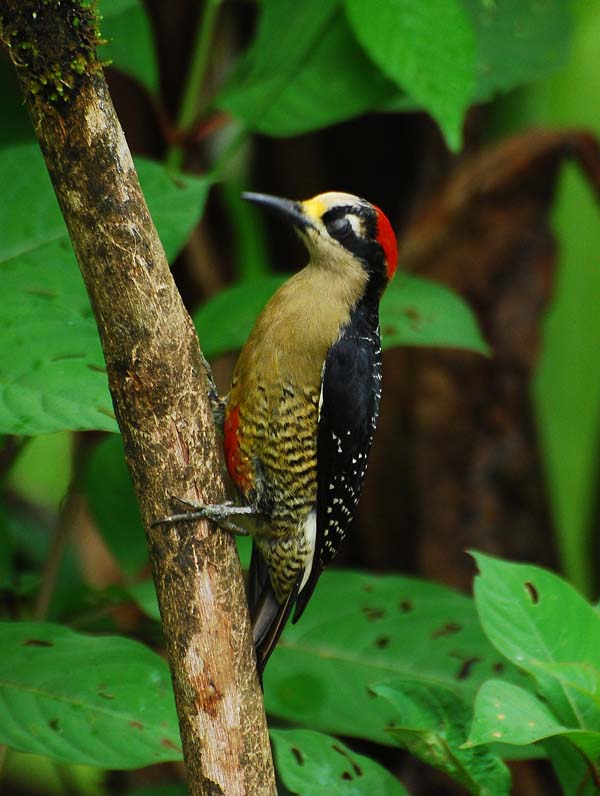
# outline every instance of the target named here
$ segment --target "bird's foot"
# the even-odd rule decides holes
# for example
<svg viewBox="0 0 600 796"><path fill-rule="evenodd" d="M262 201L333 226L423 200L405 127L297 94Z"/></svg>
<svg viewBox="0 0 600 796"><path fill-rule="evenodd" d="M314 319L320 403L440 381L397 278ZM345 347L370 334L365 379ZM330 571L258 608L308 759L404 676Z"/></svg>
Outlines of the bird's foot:
<svg viewBox="0 0 600 796"><path fill-rule="evenodd" d="M178 522L189 522L204 519L210 520L226 531L238 535L247 536L250 532L234 521L232 517L243 515L251 515L255 513L253 508L248 506L236 506L231 501L227 501L222 504L215 504L203 505L185 498L173 496L173 500L186 506L191 510L182 513L174 514L154 521L151 527Z"/></svg>

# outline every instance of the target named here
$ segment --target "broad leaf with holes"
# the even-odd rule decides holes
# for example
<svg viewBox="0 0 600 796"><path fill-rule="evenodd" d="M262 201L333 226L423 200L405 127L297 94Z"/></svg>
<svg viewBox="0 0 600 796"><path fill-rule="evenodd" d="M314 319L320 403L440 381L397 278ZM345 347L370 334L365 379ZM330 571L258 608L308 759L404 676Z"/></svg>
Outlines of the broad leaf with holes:
<svg viewBox="0 0 600 796"><path fill-rule="evenodd" d="M539 567L505 562L479 553L474 555L480 571L475 580L475 600L484 630L495 647L505 656L534 677L540 692L564 724L585 729L600 729L600 707L589 695L597 686L600 669L600 614L576 590L560 577ZM585 670L572 664L585 664Z"/></svg>
<svg viewBox="0 0 600 796"><path fill-rule="evenodd" d="M0 172L3 176L4 189L0 195L0 276L3 287L3 322L0 328L0 432L32 435L67 429L92 429L117 430L108 391L103 358L94 318L71 246L38 146L29 144L5 149L0 152ZM209 185L208 181L188 178L173 180L159 164L141 160L137 164L141 182L168 256L174 257L200 215Z"/></svg>
<svg viewBox="0 0 600 796"><path fill-rule="evenodd" d="M509 563L480 554L474 554L481 574L475 579L475 598L483 627L490 640L499 651L534 678L537 691L544 701L548 713L543 726L554 723L554 731L546 735L563 735L593 761L600 752L600 614L576 590L557 575L535 566ZM484 691L485 700L479 705L479 713L489 713L489 693ZM519 708L514 705L515 692L510 692L512 714L518 715ZM524 721L531 706L524 704L520 711Z"/></svg>
<svg viewBox="0 0 600 796"><path fill-rule="evenodd" d="M321 796L326 793L330 796L365 796L370 793L379 796L405 796L406 790L390 773L377 763L362 755L355 753L339 740L320 733L306 730L271 730L270 735L274 745L277 770L285 786L294 794L305 796Z"/></svg>
<svg viewBox="0 0 600 796"><path fill-rule="evenodd" d="M21 751L44 755L59 761L82 763L109 769L130 769L164 761L181 759L180 741L168 666L160 657L139 643L116 637L95 638L76 633L58 625L22 622L18 623L0 623L0 742Z"/></svg>
<svg viewBox="0 0 600 796"><path fill-rule="evenodd" d="M564 737L591 759L596 758L600 752L600 725L596 731L582 730L576 727L566 727L561 724L550 707L531 692L512 684L490 679L483 685L476 698L474 719L466 746L471 747L481 744L499 742L517 745L528 745L551 737L560 736Z"/></svg>
<svg viewBox="0 0 600 796"><path fill-rule="evenodd" d="M471 722L472 712L470 706L452 690L438 684L411 679L395 679L372 687L374 694L387 701L396 712L396 719L386 730L397 743L427 763L446 773L476 796L508 796L511 782L510 773L502 761L486 747L462 748Z"/></svg>
<svg viewBox="0 0 600 796"><path fill-rule="evenodd" d="M385 728L397 720L397 712L382 699L373 699L372 685L393 678L418 678L425 683L445 687L471 704L482 681L501 674L509 681L520 682L520 675L502 656L497 654L483 635L473 603L469 598L440 586L415 579L390 576L372 577L351 572L330 570L324 573L301 621L297 625L288 624L264 674L265 698L268 711L273 715L331 733L368 738L386 744L393 742Z"/></svg>

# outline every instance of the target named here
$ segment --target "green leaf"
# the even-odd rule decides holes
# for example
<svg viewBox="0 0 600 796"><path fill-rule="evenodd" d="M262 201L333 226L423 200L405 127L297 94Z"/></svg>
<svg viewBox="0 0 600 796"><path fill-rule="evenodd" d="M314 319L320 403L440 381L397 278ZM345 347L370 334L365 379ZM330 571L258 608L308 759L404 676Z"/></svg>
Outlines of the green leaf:
<svg viewBox="0 0 600 796"><path fill-rule="evenodd" d="M37 143L29 143L0 149L0 173L4 187L0 195L0 264L21 254L36 250L40 246L63 239L67 233L55 195Z"/></svg>
<svg viewBox="0 0 600 796"><path fill-rule="evenodd" d="M69 240L38 146L29 144L0 150L0 174L5 187L0 196L0 275L3 286L3 323L0 329L0 433L41 434L59 430L100 429L113 431L117 428L108 391L103 358L94 318ZM209 184L207 180L185 179L172 180L161 165L140 159L138 166L140 178L168 255L174 257L201 213Z"/></svg>
<svg viewBox="0 0 600 796"><path fill-rule="evenodd" d="M287 277L281 276L270 276L237 284L222 291L208 301L195 313L193 317L202 350L207 357L215 357L228 352L239 350L245 342L258 316L275 291L285 282Z"/></svg>
<svg viewBox="0 0 600 796"><path fill-rule="evenodd" d="M284 784L292 793L304 796L322 796L325 792L329 796L365 796L370 793L379 796L403 796L407 793L403 786L388 772L376 762L360 754L355 753L339 740L320 733L306 730L271 730L270 734L274 745L277 770Z"/></svg>
<svg viewBox="0 0 600 796"><path fill-rule="evenodd" d="M475 578L475 599L483 627L488 637L500 652L517 665L534 676L540 693L546 700L559 721L566 726L587 730L600 730L600 709L581 686L589 681L590 672L573 671L559 664L585 663L587 667L600 671L600 615L574 588L556 575L535 566L509 563L477 553L475 557L481 574Z"/></svg>
<svg viewBox="0 0 600 796"><path fill-rule="evenodd" d="M549 707L538 699L533 693L512 684L496 680L489 680L482 686L476 698L473 723L466 746L498 742L519 745L526 745L554 736L564 736L592 760L600 753L600 725L597 732L583 731L575 727L568 728L562 725Z"/></svg>
<svg viewBox="0 0 600 796"><path fill-rule="evenodd" d="M36 245L35 249L0 263L0 270L3 287L3 325L0 334L0 429L7 433L34 435L67 429L101 429L113 431L117 428L107 385L103 356L92 311L68 239L64 236L56 241Z"/></svg>
<svg viewBox="0 0 600 796"><path fill-rule="evenodd" d="M101 58L108 61L114 67L137 80L152 93L158 94L159 85L158 68L151 25L145 8L141 0L101 0L100 7L102 18L101 31L107 42L99 52Z"/></svg>
<svg viewBox="0 0 600 796"><path fill-rule="evenodd" d="M451 149L460 149L463 116L474 96L477 47L473 24L460 0L431 0L425 4L420 0L381 0L375 5L369 0L344 0L349 20L355 35L373 60L381 69L435 118L442 130Z"/></svg>
<svg viewBox="0 0 600 796"><path fill-rule="evenodd" d="M463 299L443 285L418 277L402 273L397 275L386 290L380 305L380 321L383 348L387 349L398 345L437 346L463 349L485 354L489 354L489 348L482 336L473 312Z"/></svg>
<svg viewBox="0 0 600 796"><path fill-rule="evenodd" d="M186 174L174 176L165 169L163 165L146 159L136 158L135 163L143 192L169 262L173 262L188 239L193 229L202 217L205 204L212 182L209 177L194 177Z"/></svg>
<svg viewBox="0 0 600 796"><path fill-rule="evenodd" d="M72 449L73 440L68 432L62 432L55 434L44 435L26 441L18 457L12 466L8 479L9 488L17 491L26 501L40 506L48 513L45 519L46 525L43 535L47 543L47 524L59 509L73 476ZM40 561L44 561L48 554L45 545Z"/></svg>
<svg viewBox="0 0 600 796"><path fill-rule="evenodd" d="M217 104L242 120L249 128L274 136L296 135L353 117L397 99L400 92L397 86L383 75L365 55L353 36L336 0L311 0L301 3L291 0L264 3L257 37L232 79L217 100Z"/></svg>
<svg viewBox="0 0 600 796"><path fill-rule="evenodd" d="M565 796L573 794L577 796L598 796L598 774L593 775L589 763L573 745L561 736L544 740L544 746L561 785Z"/></svg>
<svg viewBox="0 0 600 796"><path fill-rule="evenodd" d="M483 2L479 0L462 0L476 28L479 54L477 64L477 83L475 94L478 100L487 100L500 91L506 91L519 85L537 80L549 74L563 64L568 54L571 24L571 10L565 0L550 0L540 3L535 0L504 0L500 2Z"/></svg>
<svg viewBox="0 0 600 796"><path fill-rule="evenodd" d="M562 732L566 729L560 725L550 709L535 696L532 692L513 684L497 680L489 680L483 684L476 697L473 722L466 746L489 743L504 742L519 745L530 744Z"/></svg>
<svg viewBox="0 0 600 796"><path fill-rule="evenodd" d="M388 726L388 731L398 744L428 764L446 773L477 796L509 796L511 780L510 774L503 762L486 748L468 749L462 748L472 717L471 708L451 690L443 686L414 680L397 679L371 687L373 692L386 700L397 713L392 726Z"/></svg>
<svg viewBox="0 0 600 796"><path fill-rule="evenodd" d="M384 350L398 345L439 346L464 349L487 354L489 349L482 337L472 311L462 299L442 285L407 274L398 274L386 290L380 306L380 323ZM289 278L277 275L240 283L222 291L201 307L193 316L203 351L209 358L240 349L245 342L258 316L275 291Z"/></svg>
<svg viewBox="0 0 600 796"><path fill-rule="evenodd" d="M562 176L554 204L553 227L558 239L558 277L555 281L553 301L546 318L542 350L534 385L534 394L548 489L561 564L569 580L590 596L596 593L597 583L596 559L590 552L595 543L598 500L598 452L600 448L600 369L597 362L600 349L600 317L597 298L600 293L600 271L597 254L600 250L600 231L597 196L584 175L569 167ZM570 43L570 57L566 67L553 79L537 85L520 97L521 111L512 119L513 127L578 128L600 136L600 117L596 110L600 64L600 4L580 2L571 5L577 9L578 24Z"/></svg>
<svg viewBox="0 0 600 796"><path fill-rule="evenodd" d="M7 260L28 252L35 252L38 246L68 239L66 228L37 143L28 143L0 149L0 173L5 188L0 195L0 266ZM186 241L193 227L201 216L211 183L210 179L179 175L174 178L161 164L142 158L136 158L136 167L146 199L169 261L173 260Z"/></svg>
<svg viewBox="0 0 600 796"><path fill-rule="evenodd" d="M92 515L108 547L117 560L125 575L134 576L147 564L148 558L146 541L137 503L129 471L126 465L122 440L119 435L112 435L99 443L89 457L84 476L84 489Z"/></svg>
<svg viewBox="0 0 600 796"><path fill-rule="evenodd" d="M83 763L109 769L136 768L164 761L182 759L169 671L166 663L157 655L138 643L119 637L96 638L78 634L58 625L24 622L20 623L0 623L0 646L3 652L0 661L0 741L20 751L46 755L55 760L73 763Z"/></svg>
<svg viewBox="0 0 600 796"><path fill-rule="evenodd" d="M251 537L245 537L240 535L236 537L236 542L237 550L241 565L243 569L248 569L250 562L252 545L252 541Z"/></svg>
<svg viewBox="0 0 600 796"><path fill-rule="evenodd" d="M157 621L161 619L154 583L151 579L131 584L125 589L145 615Z"/></svg>
<svg viewBox="0 0 600 796"><path fill-rule="evenodd" d="M500 672L509 680L520 682L521 675L495 652L483 635L472 600L443 587L415 579L390 576L368 576L346 571L329 570L324 573L301 621L297 625L288 624L265 672L264 691L268 713L290 721L335 734L363 737L389 745L390 739L384 728L398 717L383 700L373 699L371 685L393 677L417 678L424 683L443 686L467 701L472 701L481 683Z"/></svg>

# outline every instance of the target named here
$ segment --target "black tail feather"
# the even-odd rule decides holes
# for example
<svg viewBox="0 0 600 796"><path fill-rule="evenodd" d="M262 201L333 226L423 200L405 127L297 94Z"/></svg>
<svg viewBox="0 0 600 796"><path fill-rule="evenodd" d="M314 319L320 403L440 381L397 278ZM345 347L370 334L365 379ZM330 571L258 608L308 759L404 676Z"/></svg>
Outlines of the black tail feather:
<svg viewBox="0 0 600 796"><path fill-rule="evenodd" d="M298 584L292 591L285 602L281 605L277 600L269 576L267 566L257 548L253 545L248 584L248 600L253 629L253 636L257 660L257 668L262 681L262 674L269 658L274 649L286 623L297 596Z"/></svg>

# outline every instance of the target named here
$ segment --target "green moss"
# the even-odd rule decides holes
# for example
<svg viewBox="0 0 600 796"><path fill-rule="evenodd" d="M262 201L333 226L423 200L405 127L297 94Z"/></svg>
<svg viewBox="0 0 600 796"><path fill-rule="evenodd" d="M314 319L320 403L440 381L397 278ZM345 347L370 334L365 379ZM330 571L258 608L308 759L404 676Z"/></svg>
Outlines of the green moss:
<svg viewBox="0 0 600 796"><path fill-rule="evenodd" d="M0 37L18 71L26 94L54 104L67 101L81 85L85 76L100 71L101 66L96 57L96 47L102 43L98 26L95 0L22 0L0 19Z"/></svg>

